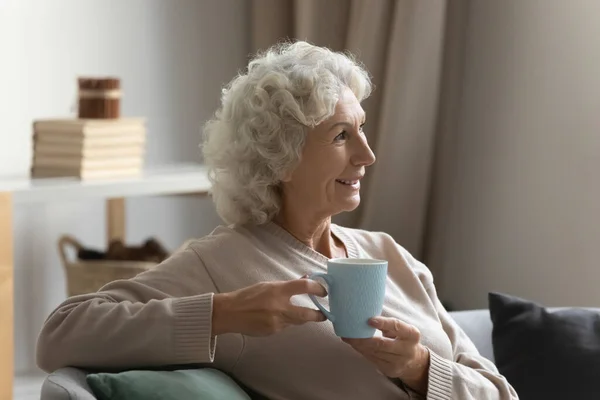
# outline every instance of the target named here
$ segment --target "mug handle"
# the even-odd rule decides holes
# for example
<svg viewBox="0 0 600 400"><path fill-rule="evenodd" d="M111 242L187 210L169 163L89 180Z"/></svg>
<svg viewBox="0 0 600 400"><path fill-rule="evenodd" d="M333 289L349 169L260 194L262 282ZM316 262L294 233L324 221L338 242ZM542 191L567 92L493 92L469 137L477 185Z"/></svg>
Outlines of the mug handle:
<svg viewBox="0 0 600 400"><path fill-rule="evenodd" d="M310 298L315 305L326 317L328 319L332 322L334 322L335 318L333 314L322 305L320 303L314 295L310 294L309 295ZM331 276L325 273L312 273L307 279L316 280L313 278L320 278L324 279L329 287L331 287L333 280Z"/></svg>

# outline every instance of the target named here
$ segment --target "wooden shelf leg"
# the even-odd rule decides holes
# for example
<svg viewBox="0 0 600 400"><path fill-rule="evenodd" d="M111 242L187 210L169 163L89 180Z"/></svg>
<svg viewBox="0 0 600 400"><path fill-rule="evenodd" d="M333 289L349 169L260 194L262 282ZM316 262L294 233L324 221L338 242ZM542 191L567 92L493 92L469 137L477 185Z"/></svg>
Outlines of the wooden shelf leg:
<svg viewBox="0 0 600 400"><path fill-rule="evenodd" d="M125 242L125 198L114 198L106 200L106 212L107 224L106 228L107 236L107 243L109 243L113 240L120 240Z"/></svg>
<svg viewBox="0 0 600 400"><path fill-rule="evenodd" d="M0 195L0 399L13 399L14 361L14 327L13 304L14 284L13 273L14 266L13 255L12 202L10 193L1 192Z"/></svg>

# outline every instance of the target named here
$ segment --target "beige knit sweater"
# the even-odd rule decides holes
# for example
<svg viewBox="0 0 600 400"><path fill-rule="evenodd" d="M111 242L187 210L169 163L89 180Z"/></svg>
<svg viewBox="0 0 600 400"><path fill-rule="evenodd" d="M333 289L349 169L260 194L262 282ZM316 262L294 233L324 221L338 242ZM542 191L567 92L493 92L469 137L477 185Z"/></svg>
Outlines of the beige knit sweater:
<svg viewBox="0 0 600 400"><path fill-rule="evenodd" d="M38 365L47 372L66 366L125 369L199 363L207 363L230 374L244 384L271 399L311 400L416 399L420 396L380 374L371 363L335 336L330 322L311 323L288 328L277 334L266 337L249 337L234 333L211 338L212 298L214 293L233 291L263 281L296 279L305 274L326 270L326 258L305 245L273 222L260 226L219 227L211 234L193 242L157 267L132 279L110 283L97 293L70 298L60 305L48 318L39 337L37 352ZM345 245L350 258L376 258L389 260L389 271L383 315L400 319L416 326L421 332L423 344L429 348L431 355L427 399L437 400L517 399L517 395L491 362L480 356L473 344L453 321L439 302L429 270L394 241L389 235L350 229L332 225L332 231ZM295 304L314 308L307 296L294 296Z"/></svg>

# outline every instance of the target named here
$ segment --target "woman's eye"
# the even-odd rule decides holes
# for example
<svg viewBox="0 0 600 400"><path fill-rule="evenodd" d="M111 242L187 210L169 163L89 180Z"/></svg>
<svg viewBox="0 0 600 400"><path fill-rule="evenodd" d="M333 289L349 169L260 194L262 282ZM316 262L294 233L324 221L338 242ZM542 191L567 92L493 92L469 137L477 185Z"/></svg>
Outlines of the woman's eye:
<svg viewBox="0 0 600 400"><path fill-rule="evenodd" d="M335 137L334 141L337 141L346 140L348 136L348 133L346 131L342 131L340 134Z"/></svg>

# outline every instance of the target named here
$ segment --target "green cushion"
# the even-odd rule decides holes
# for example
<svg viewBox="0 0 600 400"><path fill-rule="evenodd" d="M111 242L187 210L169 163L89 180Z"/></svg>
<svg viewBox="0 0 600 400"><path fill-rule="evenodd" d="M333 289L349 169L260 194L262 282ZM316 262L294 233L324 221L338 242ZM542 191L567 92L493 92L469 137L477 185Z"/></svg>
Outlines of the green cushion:
<svg viewBox="0 0 600 400"><path fill-rule="evenodd" d="M199 369L168 371L152 371L134 370L117 373L102 373L88 374L86 379L95 396L100 400L208 400L220 400L224 399L237 400L249 400L250 398L232 378L220 371L213 369Z"/></svg>

